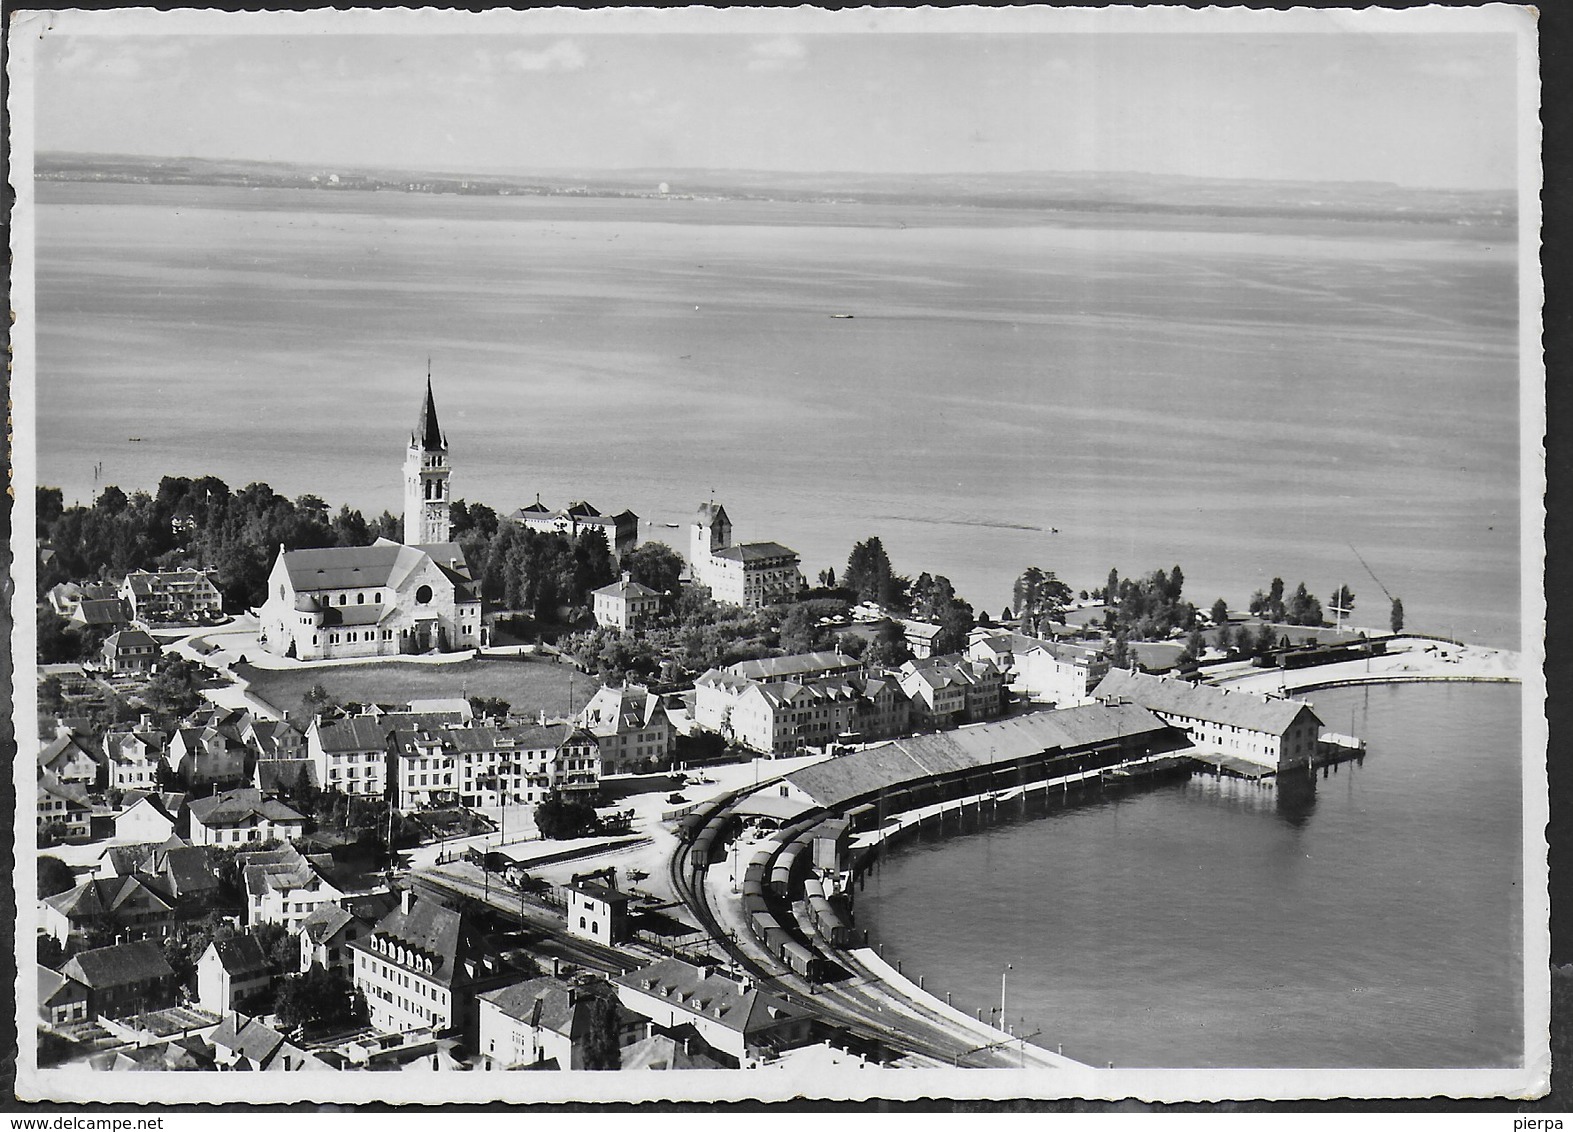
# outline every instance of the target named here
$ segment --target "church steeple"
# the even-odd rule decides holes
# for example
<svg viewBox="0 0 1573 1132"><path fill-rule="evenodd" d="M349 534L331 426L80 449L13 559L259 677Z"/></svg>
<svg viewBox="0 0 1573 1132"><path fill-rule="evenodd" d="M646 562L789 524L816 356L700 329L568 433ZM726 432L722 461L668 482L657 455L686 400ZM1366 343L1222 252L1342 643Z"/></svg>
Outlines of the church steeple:
<svg viewBox="0 0 1573 1132"><path fill-rule="evenodd" d="M425 396L416 425L411 437L411 446L427 451L447 450L447 444L445 436L440 428L434 402L429 363Z"/></svg>
<svg viewBox="0 0 1573 1132"><path fill-rule="evenodd" d="M413 545L428 545L448 542L450 537L448 444L437 419L429 363L425 395L415 427L412 432L404 466L405 480L404 542Z"/></svg>

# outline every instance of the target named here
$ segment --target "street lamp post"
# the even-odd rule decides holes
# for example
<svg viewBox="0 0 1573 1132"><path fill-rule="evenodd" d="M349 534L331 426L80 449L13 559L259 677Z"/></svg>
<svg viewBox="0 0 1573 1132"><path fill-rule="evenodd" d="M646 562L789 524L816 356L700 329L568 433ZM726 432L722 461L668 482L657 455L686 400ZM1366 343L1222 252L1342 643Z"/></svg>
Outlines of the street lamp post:
<svg viewBox="0 0 1573 1132"><path fill-rule="evenodd" d="M1006 980L1008 972L1013 970L1013 965L1007 964L1006 968L1002 971L1001 980L1000 1021L1001 1029L1006 1028Z"/></svg>

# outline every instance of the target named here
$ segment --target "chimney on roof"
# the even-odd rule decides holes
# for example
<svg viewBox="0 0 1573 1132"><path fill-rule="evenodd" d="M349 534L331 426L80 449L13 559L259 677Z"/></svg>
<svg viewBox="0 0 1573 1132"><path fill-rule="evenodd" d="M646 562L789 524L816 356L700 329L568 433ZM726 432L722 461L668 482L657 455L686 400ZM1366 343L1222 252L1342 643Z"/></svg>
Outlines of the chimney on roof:
<svg viewBox="0 0 1573 1132"><path fill-rule="evenodd" d="M625 586L631 583L631 572L625 569L621 574L621 583Z"/></svg>
<svg viewBox="0 0 1573 1132"><path fill-rule="evenodd" d="M413 886L404 888L400 892L399 905L401 912L407 915L411 912L415 900L415 896Z"/></svg>

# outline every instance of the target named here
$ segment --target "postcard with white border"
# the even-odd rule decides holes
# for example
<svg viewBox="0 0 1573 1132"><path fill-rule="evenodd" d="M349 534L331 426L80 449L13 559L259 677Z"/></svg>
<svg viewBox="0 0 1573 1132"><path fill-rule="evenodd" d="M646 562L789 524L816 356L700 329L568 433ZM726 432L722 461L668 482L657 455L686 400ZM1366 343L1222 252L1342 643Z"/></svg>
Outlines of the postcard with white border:
<svg viewBox="0 0 1573 1132"><path fill-rule="evenodd" d="M18 1085L22 1100L323 1102L1540 1097L1549 1088L1538 57L1532 8L950 8L20 12L11 17L14 545Z"/></svg>

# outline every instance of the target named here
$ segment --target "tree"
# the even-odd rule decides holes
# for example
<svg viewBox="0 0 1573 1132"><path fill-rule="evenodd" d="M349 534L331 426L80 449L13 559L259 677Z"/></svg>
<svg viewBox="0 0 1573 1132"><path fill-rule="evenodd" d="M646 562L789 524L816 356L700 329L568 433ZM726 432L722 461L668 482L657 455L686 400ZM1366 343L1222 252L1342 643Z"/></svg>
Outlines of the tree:
<svg viewBox="0 0 1573 1132"><path fill-rule="evenodd" d="M73 889L77 883L74 873L68 865L59 858L51 855L42 855L37 858L38 897L43 898Z"/></svg>
<svg viewBox="0 0 1573 1132"><path fill-rule="evenodd" d="M1110 653L1110 663L1112 669L1125 669L1130 667L1133 654L1127 636L1122 633L1115 633Z"/></svg>
<svg viewBox="0 0 1573 1132"><path fill-rule="evenodd" d="M1339 587L1332 596L1330 606L1338 617L1345 618L1353 611L1355 601L1355 595L1348 585L1344 584Z"/></svg>
<svg viewBox="0 0 1573 1132"><path fill-rule="evenodd" d="M1227 624L1229 617L1228 603L1220 596L1213 604L1210 612L1211 620L1215 626L1221 626Z"/></svg>
<svg viewBox="0 0 1573 1132"><path fill-rule="evenodd" d="M1185 652L1181 658L1182 662L1199 660L1206 648L1204 637L1200 628L1196 627L1191 630L1188 637Z"/></svg>
<svg viewBox="0 0 1573 1132"><path fill-rule="evenodd" d="M1118 599L1120 591L1120 581L1117 569L1112 566L1107 577L1104 599L1107 604L1114 604Z"/></svg>
<svg viewBox="0 0 1573 1132"><path fill-rule="evenodd" d="M1012 613L1021 620L1022 631L1030 635L1040 635L1048 622L1063 622L1065 609L1073 599L1073 591L1051 571L1031 566L1019 576L1013 587Z"/></svg>
<svg viewBox="0 0 1573 1132"><path fill-rule="evenodd" d="M1215 643L1217 648L1227 653L1230 647L1233 637L1233 632L1229 624L1225 622L1219 626L1215 634Z"/></svg>
<svg viewBox="0 0 1573 1132"><path fill-rule="evenodd" d="M622 557L621 568L629 573L633 580L664 595L675 593L684 569L684 559L673 549L663 542L646 542L636 547Z"/></svg>
<svg viewBox="0 0 1573 1132"><path fill-rule="evenodd" d="M605 991L592 995L587 1006L587 1028L583 1053L583 1068L587 1070L620 1070L619 1017L618 999L608 986Z"/></svg>
<svg viewBox="0 0 1573 1132"><path fill-rule="evenodd" d="M872 602L897 611L907 609L907 592L909 580L894 573L888 556L878 535L872 537L853 546L842 580L843 588L851 591L859 601Z"/></svg>
<svg viewBox="0 0 1573 1132"><path fill-rule="evenodd" d="M38 703L40 712L57 717L65 713L67 704L65 699L63 682L58 676L50 675L45 677L39 682Z"/></svg>
<svg viewBox="0 0 1573 1132"><path fill-rule="evenodd" d="M298 969L300 961L300 949L297 936L291 934L283 924L270 922L257 925L251 933L257 940L268 962L275 972L290 974Z"/></svg>
<svg viewBox="0 0 1573 1132"><path fill-rule="evenodd" d="M1390 631L1396 635L1402 632L1404 625L1404 611L1402 601L1394 597L1391 604L1390 619Z"/></svg>
<svg viewBox="0 0 1573 1132"><path fill-rule="evenodd" d="M594 806L587 802L569 798L554 790L535 808L535 825L542 838L548 840L569 839L593 835L600 828Z"/></svg>
<svg viewBox="0 0 1573 1132"><path fill-rule="evenodd" d="M489 697L471 696L467 699L471 707L472 711L476 717L502 719L506 718L511 709L511 704L507 701L497 697Z"/></svg>
<svg viewBox="0 0 1573 1132"><path fill-rule="evenodd" d="M54 936L40 932L37 936L37 964L53 970L59 970L69 957L67 950Z"/></svg>
<svg viewBox="0 0 1573 1132"><path fill-rule="evenodd" d="M323 683L317 682L301 696L302 711L307 717L315 716L331 710L339 706L339 701Z"/></svg>
<svg viewBox="0 0 1573 1132"><path fill-rule="evenodd" d="M306 972L283 979L278 986L275 1002L275 1010L281 1024L288 1030L305 1029L318 1031L363 1024L368 1017L364 997L342 972L314 966Z"/></svg>
<svg viewBox="0 0 1573 1132"><path fill-rule="evenodd" d="M834 589L836 586L836 574L834 568L830 567L820 571L818 577L819 583L822 588L829 589Z"/></svg>
<svg viewBox="0 0 1573 1132"><path fill-rule="evenodd" d="M1301 582L1292 596L1284 615L1280 620L1287 620L1290 624L1320 626L1322 622L1322 609L1319 602L1309 592L1305 584Z"/></svg>

